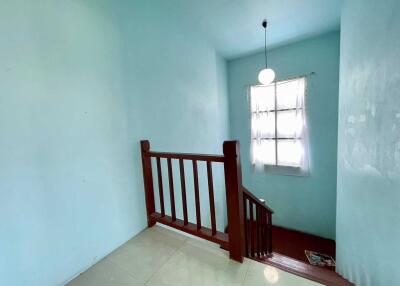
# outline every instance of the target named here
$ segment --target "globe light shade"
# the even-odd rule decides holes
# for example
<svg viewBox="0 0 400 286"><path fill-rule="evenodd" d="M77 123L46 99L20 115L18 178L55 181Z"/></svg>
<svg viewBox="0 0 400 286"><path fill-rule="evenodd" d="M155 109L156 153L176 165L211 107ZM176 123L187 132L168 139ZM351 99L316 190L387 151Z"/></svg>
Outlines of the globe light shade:
<svg viewBox="0 0 400 286"><path fill-rule="evenodd" d="M275 73L272 69L268 68L261 70L258 77L260 83L264 85L266 85L270 84L274 81L275 77Z"/></svg>

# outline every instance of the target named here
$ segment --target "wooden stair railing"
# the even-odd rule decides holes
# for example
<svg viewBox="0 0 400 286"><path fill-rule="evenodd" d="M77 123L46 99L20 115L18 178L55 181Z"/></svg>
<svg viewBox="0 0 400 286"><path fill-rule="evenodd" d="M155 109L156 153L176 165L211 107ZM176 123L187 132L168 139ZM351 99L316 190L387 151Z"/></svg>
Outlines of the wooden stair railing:
<svg viewBox="0 0 400 286"><path fill-rule="evenodd" d="M273 211L261 200L256 197L243 186L244 207L245 217L245 239L246 257L253 258L261 258L272 255L272 217Z"/></svg>
<svg viewBox="0 0 400 286"><path fill-rule="evenodd" d="M223 145L223 155L213 155L155 152L151 150L149 141L143 140L141 144L141 151L148 226L151 227L158 222L218 244L229 251L231 259L242 262L244 256L267 254L271 253L271 230L270 226L272 211L261 203L249 192L242 185L242 179L239 148L239 141L225 141ZM227 234L216 229L216 218L214 200L214 193L212 169L212 164L224 164L227 214L229 229ZM198 175L198 161L206 162L211 229L202 225L201 216L199 180ZM196 223L188 222L188 211L185 174L184 161L192 161ZM183 215L183 220L176 217L176 207L173 175L172 160L178 160L179 168ZM169 191L169 197L171 214L166 214L165 210L161 160L167 160ZM159 198L160 202L160 212L156 212L152 166L152 157L156 161ZM253 235L248 233L248 229L252 232L255 228L261 233L270 237L262 241L266 244L248 244L249 239L253 239ZM256 220L252 219L252 223L248 224L245 207L255 205L255 209L261 214L256 216ZM266 215L264 219L260 221L262 213ZM248 252L250 248L254 252Z"/></svg>

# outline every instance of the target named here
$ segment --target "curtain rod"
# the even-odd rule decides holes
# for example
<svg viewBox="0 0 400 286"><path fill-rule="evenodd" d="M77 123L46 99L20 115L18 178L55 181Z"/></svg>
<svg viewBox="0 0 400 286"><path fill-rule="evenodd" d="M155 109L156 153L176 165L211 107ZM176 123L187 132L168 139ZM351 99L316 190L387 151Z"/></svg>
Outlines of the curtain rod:
<svg viewBox="0 0 400 286"><path fill-rule="evenodd" d="M318 73L314 72L308 72L310 73L295 76L282 79L277 80L272 83L272 84L279 81L288 81L293 80L304 77L309 77ZM253 86L260 86L263 84L257 83L252 83L254 84L248 84L244 86L247 88Z"/></svg>

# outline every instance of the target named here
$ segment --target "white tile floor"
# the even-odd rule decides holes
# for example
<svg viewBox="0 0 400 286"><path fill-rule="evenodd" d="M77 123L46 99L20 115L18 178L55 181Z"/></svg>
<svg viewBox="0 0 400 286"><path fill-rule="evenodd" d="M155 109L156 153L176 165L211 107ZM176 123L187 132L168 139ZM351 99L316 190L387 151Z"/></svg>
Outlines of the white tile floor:
<svg viewBox="0 0 400 286"><path fill-rule="evenodd" d="M152 229L147 229L69 283L68 286L182 286L188 285L192 286L237 285L250 286L266 285L289 286L315 286L320 284L310 281L269 266L247 259L241 264L230 260L226 251L220 249L217 245L201 240L191 238L156 225Z"/></svg>

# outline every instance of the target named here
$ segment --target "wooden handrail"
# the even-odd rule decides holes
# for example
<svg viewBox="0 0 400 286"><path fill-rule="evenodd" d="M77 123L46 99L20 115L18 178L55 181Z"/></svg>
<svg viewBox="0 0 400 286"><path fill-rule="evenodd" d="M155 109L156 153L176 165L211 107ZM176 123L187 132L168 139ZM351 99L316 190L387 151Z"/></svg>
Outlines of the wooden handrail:
<svg viewBox="0 0 400 286"><path fill-rule="evenodd" d="M243 190L241 187L241 174L239 148L239 143L236 141L230 141L224 142L223 149L224 155L215 155L159 152L151 151L149 141L145 140L141 142L144 187L146 196L146 205L149 228L158 222L202 238L219 244L224 248L229 250L230 257L237 261L242 262L245 255L245 243L243 203ZM217 230L216 223L216 211L214 197L214 190L212 166L213 163L224 163L228 223L233 226L231 230L228 234ZM201 218L200 191L198 166L198 162L206 162L208 188L210 219L210 228L204 226ZM195 222L188 222L188 214L187 193L185 175L185 160L191 161L193 169L193 192L195 204ZM175 200L175 193L173 160L179 161L179 172L181 184L183 219L177 217L177 213L176 208L180 206ZM156 209L153 182L152 165L152 158L156 158L159 194L161 214ZM167 186L163 186L163 180L161 160L167 160L167 174L168 182ZM169 197L171 208L171 212L167 215L164 202L167 197ZM164 195L164 189L168 186L169 196Z"/></svg>
<svg viewBox="0 0 400 286"><path fill-rule="evenodd" d="M230 258L242 263L244 256L251 257L272 254L271 236L272 216L273 211L256 197L242 185L242 179L239 146L239 141L226 141L223 145L223 155L191 154L183 153L156 152L151 150L149 141L143 139L141 146L144 188L145 192L148 226L152 227L155 223L161 223L188 233L219 244L224 248L229 250ZM229 228L228 233L218 231L216 225L216 211L214 197L214 189L212 163L224 163L227 217ZM204 226L201 217L200 195L201 191L199 181L198 162L206 162L209 204L210 218L210 227ZM175 199L174 169L173 163L176 159L179 163L180 189L182 201L182 205ZM186 190L185 169L184 161L191 161L193 174L193 190ZM160 212L156 211L153 181L152 157L156 164L155 180L158 184L158 195ZM189 222L187 196L187 192L193 192L194 204L192 213L195 213L195 222ZM167 172L164 177L168 179L168 184L163 185L162 159L167 162ZM169 199L170 205L170 213L166 214L165 201ZM183 218L176 217L180 212L175 210L182 206ZM248 205L250 213L246 211Z"/></svg>
<svg viewBox="0 0 400 286"><path fill-rule="evenodd" d="M251 258L256 257L260 258L266 256L272 255L272 217L273 211L264 203L244 187L242 187L244 200L243 201L245 216L245 227L246 229L245 236L246 256Z"/></svg>
<svg viewBox="0 0 400 286"><path fill-rule="evenodd" d="M260 207L264 208L265 209L272 214L275 212L265 204L260 201L260 199L259 199L247 189L246 188L242 186L244 195L248 197L247 198L251 200Z"/></svg>
<svg viewBox="0 0 400 286"><path fill-rule="evenodd" d="M178 153L162 152L158 152L150 151L146 154L151 157L162 158L178 159L193 160L201 161L218 162L224 162L224 156L218 155L195 154L185 153Z"/></svg>

